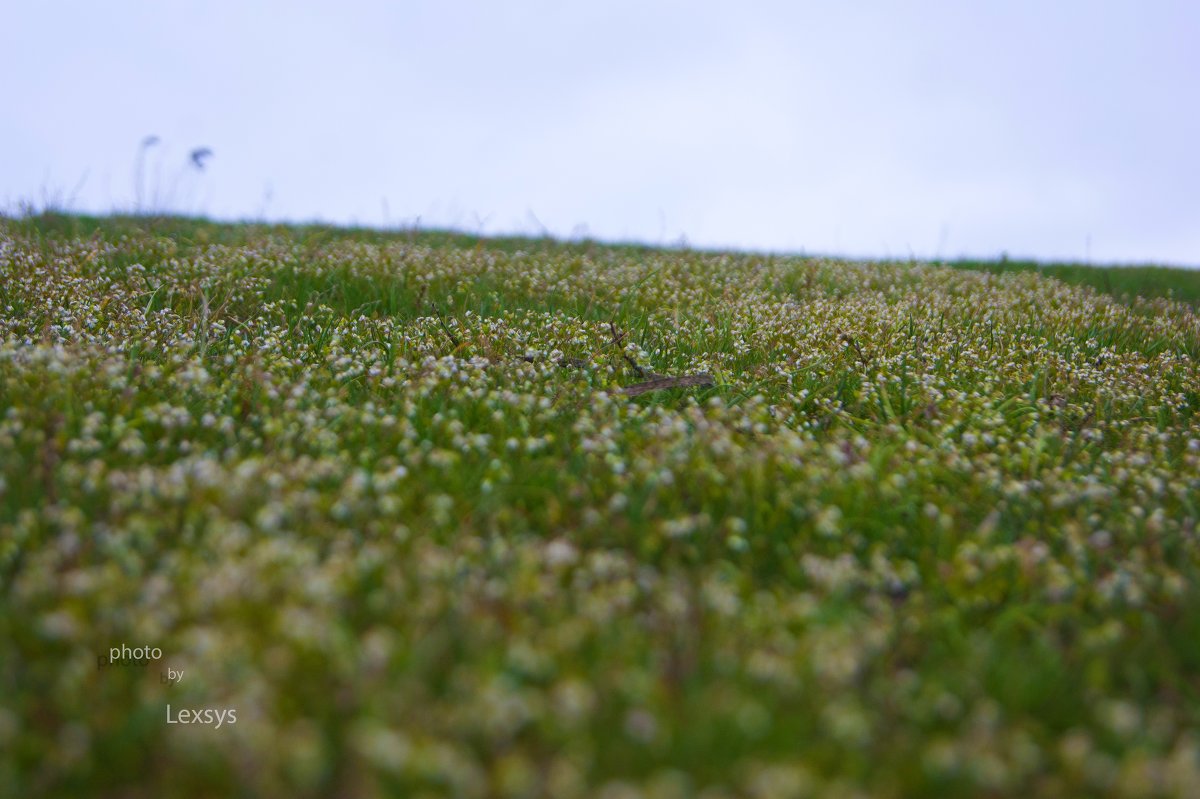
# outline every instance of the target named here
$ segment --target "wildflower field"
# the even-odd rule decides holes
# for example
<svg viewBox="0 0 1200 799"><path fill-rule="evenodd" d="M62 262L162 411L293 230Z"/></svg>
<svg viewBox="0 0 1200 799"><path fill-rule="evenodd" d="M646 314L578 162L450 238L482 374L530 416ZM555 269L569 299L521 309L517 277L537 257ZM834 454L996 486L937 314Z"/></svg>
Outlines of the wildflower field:
<svg viewBox="0 0 1200 799"><path fill-rule="evenodd" d="M1105 293L1090 269L1073 285L1040 272L572 244L153 220L44 217L0 220L0 794L25 797L633 797L1196 796L1200 786L1200 339L1195 274L1158 270L1152 298L1122 272L1123 293ZM236 723L179 722L179 711L236 710ZM656 379L700 375L693 386L626 392ZM156 648L160 657L111 658L119 646Z"/></svg>

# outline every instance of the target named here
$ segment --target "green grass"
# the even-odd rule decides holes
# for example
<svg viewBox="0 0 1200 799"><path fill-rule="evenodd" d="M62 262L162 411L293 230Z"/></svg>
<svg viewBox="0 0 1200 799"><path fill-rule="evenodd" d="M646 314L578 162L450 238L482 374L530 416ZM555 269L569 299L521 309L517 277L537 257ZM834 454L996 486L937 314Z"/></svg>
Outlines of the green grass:
<svg viewBox="0 0 1200 799"><path fill-rule="evenodd" d="M169 216L156 217L134 216L98 217L47 213L11 223L42 236L117 236L149 232L172 239L185 253L195 247L213 244L243 246L271 235L283 236L302 245L317 246L329 242L351 241L372 244L401 241L433 247L480 248L508 253L538 251L594 255L600 251L634 256L652 254L657 248L637 243L603 243L592 240L565 241L547 237L506 236L484 236L448 230L416 229L397 231L318 224L300 225L219 223L201 219ZM992 260L959 259L943 262L950 267L994 273L1033 272L1070 284L1087 286L1127 302L1139 297L1145 299L1165 298L1195 306L1200 300L1200 270L1156 265L1103 266L1004 259Z"/></svg>
<svg viewBox="0 0 1200 799"><path fill-rule="evenodd" d="M1005 261L979 261L965 260L950 262L953 267L993 272L1022 271L1033 272L1071 284L1087 286L1127 301L1137 297L1149 299L1161 297L1193 305L1200 303L1200 268L1188 269L1149 265L1129 266L1095 266L1075 264L1042 263L1027 261Z"/></svg>
<svg viewBox="0 0 1200 799"><path fill-rule="evenodd" d="M417 232L220 224L198 220L46 216L0 222L0 782L17 796L639 796L656 797L1189 795L1200 781L1200 509L1200 341L1194 272L1011 264L890 264ZM715 386L624 396L646 374L713 374ZM121 644L161 647L161 663L98 669L96 657ZM166 707L237 709L235 725L167 725ZM186 673L177 686L158 680L166 666Z"/></svg>

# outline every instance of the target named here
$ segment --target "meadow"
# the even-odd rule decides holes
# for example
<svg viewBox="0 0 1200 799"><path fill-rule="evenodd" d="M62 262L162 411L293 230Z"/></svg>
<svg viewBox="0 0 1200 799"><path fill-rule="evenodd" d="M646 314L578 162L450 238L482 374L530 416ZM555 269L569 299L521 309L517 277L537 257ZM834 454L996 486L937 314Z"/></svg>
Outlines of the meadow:
<svg viewBox="0 0 1200 799"><path fill-rule="evenodd" d="M0 784L17 797L603 797L607 799L973 796L1194 796L1200 781L1200 272L995 263L883 263L453 235L50 215L0 221ZM180 710L236 710L236 723L167 723ZM654 376L710 376L688 387L629 392ZM107 663L119 646L159 648L159 660Z"/></svg>

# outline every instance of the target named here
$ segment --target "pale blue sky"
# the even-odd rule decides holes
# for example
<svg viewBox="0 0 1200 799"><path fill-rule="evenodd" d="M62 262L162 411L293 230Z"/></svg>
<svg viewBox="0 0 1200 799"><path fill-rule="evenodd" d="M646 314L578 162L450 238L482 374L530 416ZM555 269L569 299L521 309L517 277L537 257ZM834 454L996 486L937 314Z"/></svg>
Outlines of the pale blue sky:
<svg viewBox="0 0 1200 799"><path fill-rule="evenodd" d="M1200 3L1064 1L785 3L631 2L169 2L57 2L9 3L0 26L0 205L72 196L78 210L130 209L135 202L134 165L139 141L154 133L162 142L146 154L144 202L217 217L453 226L488 233L547 229L554 234L698 245L898 257L1031 256L1047 259L1200 264ZM202 144L216 151L204 173L186 167L187 151Z"/></svg>

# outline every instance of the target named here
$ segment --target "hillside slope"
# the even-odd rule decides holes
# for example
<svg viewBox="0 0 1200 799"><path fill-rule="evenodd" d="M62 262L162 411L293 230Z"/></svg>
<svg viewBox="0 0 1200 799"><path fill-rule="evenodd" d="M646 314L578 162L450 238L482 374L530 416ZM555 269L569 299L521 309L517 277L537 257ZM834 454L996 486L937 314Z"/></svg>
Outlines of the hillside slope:
<svg viewBox="0 0 1200 799"><path fill-rule="evenodd" d="M1200 781L1200 541L1200 320L1192 306L1162 298L1114 297L1036 273L511 241L488 242L200 223L70 219L0 222L0 746L0 782L24 796L785 796L1188 795ZM711 374L714 386L622 394L649 375ZM179 709L237 710L235 724L178 724ZM159 648L159 660L103 663L121 645Z"/></svg>

